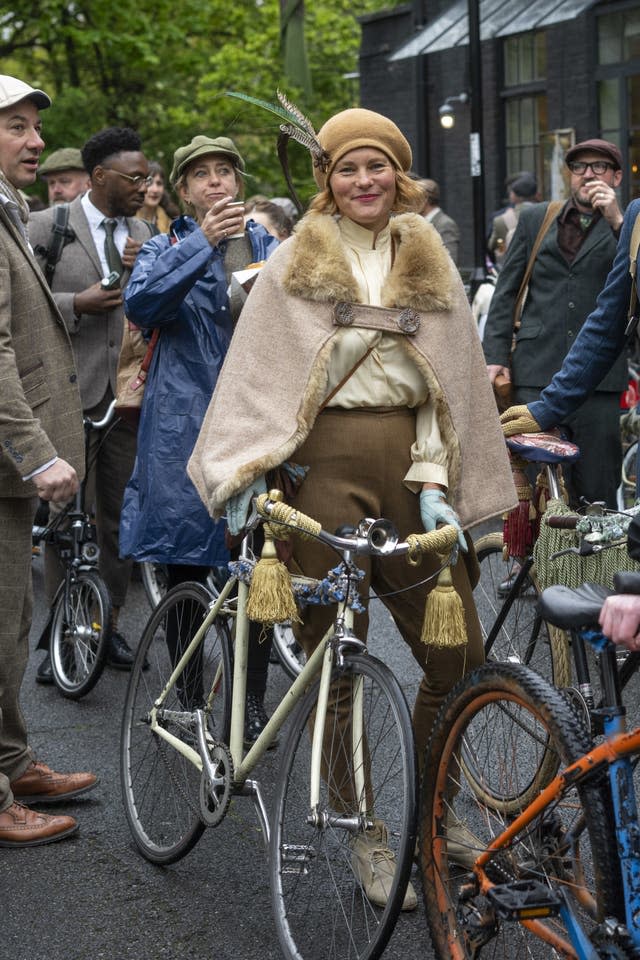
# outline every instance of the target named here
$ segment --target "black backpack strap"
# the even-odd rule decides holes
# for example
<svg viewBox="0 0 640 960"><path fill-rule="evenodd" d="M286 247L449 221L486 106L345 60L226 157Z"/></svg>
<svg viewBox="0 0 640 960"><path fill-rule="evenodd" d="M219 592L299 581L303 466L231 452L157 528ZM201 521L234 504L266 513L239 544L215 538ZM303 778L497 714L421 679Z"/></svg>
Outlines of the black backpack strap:
<svg viewBox="0 0 640 960"><path fill-rule="evenodd" d="M75 239L75 232L68 226L69 216L69 203L59 203L54 206L54 214L50 239L44 269L45 277L50 287L51 287L57 264L61 256L64 246Z"/></svg>

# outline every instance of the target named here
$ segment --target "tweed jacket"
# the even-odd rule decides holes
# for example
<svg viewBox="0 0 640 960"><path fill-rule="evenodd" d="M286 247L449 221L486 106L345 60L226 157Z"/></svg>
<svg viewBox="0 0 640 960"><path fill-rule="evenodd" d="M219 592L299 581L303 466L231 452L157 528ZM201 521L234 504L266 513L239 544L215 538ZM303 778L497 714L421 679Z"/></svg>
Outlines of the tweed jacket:
<svg viewBox="0 0 640 960"><path fill-rule="evenodd" d="M455 221L440 208L430 222L439 234L445 247L448 251L454 263L457 265L458 261L458 257L460 233L459 228Z"/></svg>
<svg viewBox="0 0 640 960"><path fill-rule="evenodd" d="M64 247L55 271L52 287L54 297L71 335L78 372L83 409L90 410L102 400L109 384L115 396L117 367L122 337L124 312L122 306L102 314L75 316L73 308L73 296L103 278L100 261L79 196L69 206L69 227L74 231L75 239ZM29 238L42 266L47 258L43 252L49 245L54 212L52 207L32 214L29 220ZM147 222L133 217L126 220L129 236L144 243L153 233L153 229ZM125 270L121 282L123 288L129 279L130 271Z"/></svg>
<svg viewBox="0 0 640 960"><path fill-rule="evenodd" d="M594 309L585 322L570 351L565 358L559 371L541 395L539 401L529 405L532 415L544 430L562 422L602 383L605 376L626 354L626 327L632 287L632 280L629 269L631 237L636 220L640 215L640 200L633 200L626 210L614 262Z"/></svg>
<svg viewBox="0 0 640 960"><path fill-rule="evenodd" d="M516 387L531 387L541 389L547 386L571 348L584 322L595 306L597 296L603 288L616 252L617 238L605 220L601 217L590 229L573 262L569 264L559 249L557 220L551 225L539 249L533 270L511 361L512 379ZM491 303L484 333L483 344L487 363L508 366L510 357L513 327L513 306L537 234L548 204L540 202L522 210L500 274ZM627 381L626 357L620 356L598 386L597 390L619 392L625 388Z"/></svg>
<svg viewBox="0 0 640 960"><path fill-rule="evenodd" d="M254 479L293 455L309 434L327 392L327 367L341 322L392 331L426 380L448 455L449 495L465 527L510 509L517 500L476 329L460 278L433 227L417 214L404 214L391 220L391 233L397 254L383 291L383 308L360 305L358 288L343 247L337 223L329 216L308 214L263 268L243 310L187 470L211 514L220 515L228 498L246 488Z"/></svg>
<svg viewBox="0 0 640 960"><path fill-rule="evenodd" d="M69 336L40 268L16 226L1 205L0 207L0 407L0 497L34 497L36 492L33 484L22 479L58 455L70 463L81 478L84 474L84 456L82 418L76 371Z"/></svg>

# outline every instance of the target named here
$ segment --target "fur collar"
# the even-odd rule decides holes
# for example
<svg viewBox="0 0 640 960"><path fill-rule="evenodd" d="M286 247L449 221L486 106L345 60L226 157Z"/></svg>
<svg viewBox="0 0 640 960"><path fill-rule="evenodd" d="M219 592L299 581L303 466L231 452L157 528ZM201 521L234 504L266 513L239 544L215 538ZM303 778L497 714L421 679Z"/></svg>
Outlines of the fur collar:
<svg viewBox="0 0 640 960"><path fill-rule="evenodd" d="M395 251L394 263L383 288L382 306L394 308L411 307L419 311L450 310L452 303L452 264L436 230L418 214L402 214L391 219L391 233ZM313 301L360 301L359 291L348 260L344 252L339 229L333 217L311 213L304 217L295 230L295 248L283 280L285 288L289 294Z"/></svg>

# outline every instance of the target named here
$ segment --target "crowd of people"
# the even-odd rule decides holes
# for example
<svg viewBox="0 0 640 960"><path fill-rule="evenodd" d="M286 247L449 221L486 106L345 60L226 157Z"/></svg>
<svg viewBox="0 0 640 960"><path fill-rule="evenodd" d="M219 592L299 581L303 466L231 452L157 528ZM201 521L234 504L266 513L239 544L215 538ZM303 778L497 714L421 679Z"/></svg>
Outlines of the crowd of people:
<svg viewBox="0 0 640 960"><path fill-rule="evenodd" d="M455 647L427 646L419 633L437 559L416 571L402 561L364 564L363 594L379 593L422 671L412 719L421 762L436 711L453 684L483 659L482 636L473 597L478 568L468 528L513 509L517 498L490 383L499 375L511 382L514 404L503 417L505 432L566 423L583 449L583 465L572 476L572 495L612 501L619 472L618 397L626 382L623 311L629 305L628 250L638 204L631 205L624 220L614 192L622 179L620 150L607 141L588 140L569 149L566 158L572 195L557 211L539 200L536 178L522 171L509 184L509 203L494 216L487 244L498 269L481 343L458 269L460 232L441 207L438 183L413 173L411 146L394 122L370 110L347 109L328 119L319 130L312 169L318 190L302 217L286 197L244 196L248 161L231 138L202 131L174 150L171 172L147 157L137 132L115 126L97 132L81 146L53 150L42 164L41 111L52 108L49 95L12 76L0 78L0 266L6 279L1 306L0 515L5 547L0 566L0 847L40 844L67 836L78 827L71 817L42 815L29 805L72 798L94 788L93 773L58 774L33 756L18 699L28 655L31 608L31 525L39 497L58 512L84 475L82 413L100 419L116 394L116 372L125 322L156 338L138 429L120 421L92 453L89 499L95 510L101 572L114 602L108 664L130 671L135 652L117 627L135 560L166 564L170 587L189 579L205 582L209 569L234 557L253 495L267 489L276 470L286 461L301 479L293 504L329 528L366 517L392 517L402 536L446 522L458 527L460 555L450 574L463 605L467 642ZM352 843L353 865L371 902L385 904L385 875L394 865L385 852L385 824L375 823ZM254 742L268 720L264 705L270 647L257 625L250 635L245 742ZM308 655L324 635L330 610L314 606L305 611L296 635ZM298 542L290 566L312 578L325 572L331 561L316 543ZM448 827L448 856L466 866L469 848L463 823ZM31 211L24 194L40 174L47 186L49 207ZM61 577L57 555L46 549L45 590L52 597ZM65 240L51 263L51 240L59 207L65 214ZM258 275L249 295L234 279L251 264ZM166 643L177 660L185 641L177 627ZM528 298L514 328L513 307L525 280ZM36 671L39 683L53 682L47 653ZM631 644L626 608L623 628L612 625L614 638ZM410 885L402 907L413 910L418 900ZM358 635L367 638L367 614L357 620Z"/></svg>

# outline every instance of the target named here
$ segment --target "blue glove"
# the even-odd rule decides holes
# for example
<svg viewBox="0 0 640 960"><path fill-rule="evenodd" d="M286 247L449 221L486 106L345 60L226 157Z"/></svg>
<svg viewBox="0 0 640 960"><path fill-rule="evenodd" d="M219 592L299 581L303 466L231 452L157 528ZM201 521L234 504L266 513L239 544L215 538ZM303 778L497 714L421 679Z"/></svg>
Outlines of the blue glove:
<svg viewBox="0 0 640 960"><path fill-rule="evenodd" d="M253 497L266 492L266 484L264 476L258 476L250 486L243 491L231 497L226 504L226 514L229 533L233 536L240 534L244 527L251 502Z"/></svg>
<svg viewBox="0 0 640 960"><path fill-rule="evenodd" d="M420 509L421 517L425 531L430 532L440 523L455 525L458 531L458 543L461 550L467 552L467 546L458 516L453 509L446 501L445 494L442 490L432 488L422 490L420 494Z"/></svg>

